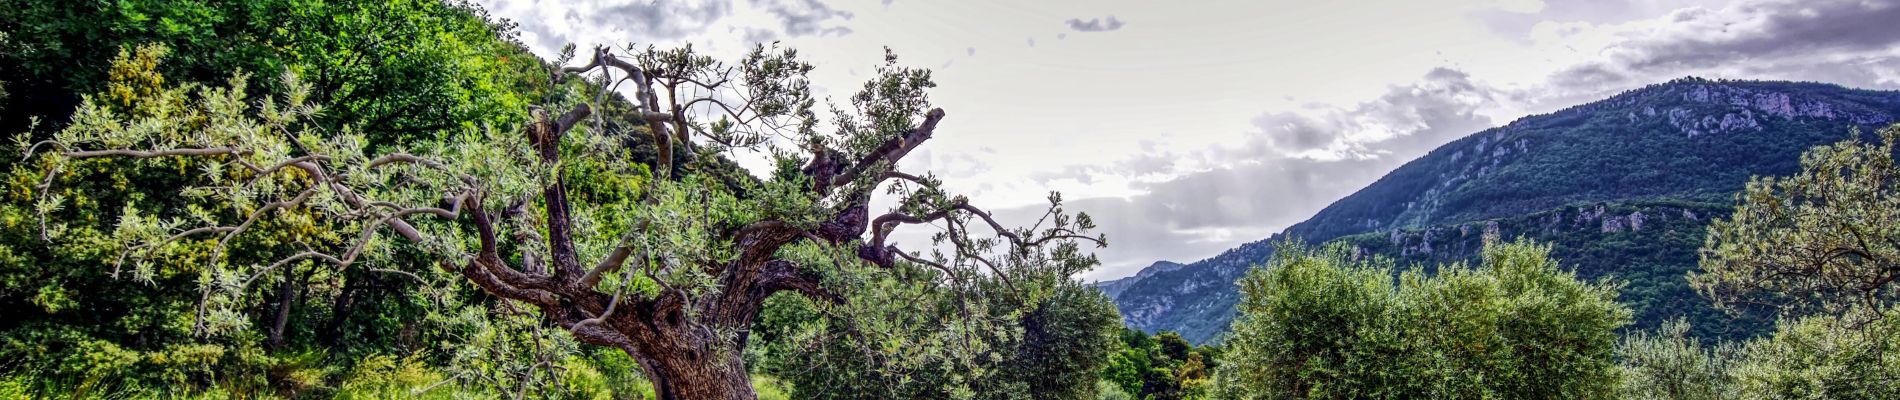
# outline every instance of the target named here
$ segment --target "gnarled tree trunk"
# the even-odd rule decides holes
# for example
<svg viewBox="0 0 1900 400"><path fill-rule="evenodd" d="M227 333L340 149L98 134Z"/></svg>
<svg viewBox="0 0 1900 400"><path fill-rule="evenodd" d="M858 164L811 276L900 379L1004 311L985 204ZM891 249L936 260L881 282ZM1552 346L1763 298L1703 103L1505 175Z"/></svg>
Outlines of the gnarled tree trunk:
<svg viewBox="0 0 1900 400"><path fill-rule="evenodd" d="M661 399L755 400L757 396L749 383L749 376L741 356L743 347L737 346L721 349L716 340L709 337L698 337L711 333L689 334L690 327L655 327L661 329L648 340L637 343L635 347L626 350L640 365Z"/></svg>

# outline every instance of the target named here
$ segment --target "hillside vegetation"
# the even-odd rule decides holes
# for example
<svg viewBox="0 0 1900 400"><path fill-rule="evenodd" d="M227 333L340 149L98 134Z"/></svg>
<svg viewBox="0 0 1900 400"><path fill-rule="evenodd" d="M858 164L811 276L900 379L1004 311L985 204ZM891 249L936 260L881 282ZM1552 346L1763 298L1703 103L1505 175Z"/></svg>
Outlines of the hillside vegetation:
<svg viewBox="0 0 1900 400"><path fill-rule="evenodd" d="M1698 300L1681 277L1694 266L1707 221L1727 217L1734 196L1751 176L1787 175L1798 171L1801 153L1811 147L1851 138L1857 127L1864 137L1900 115L1900 92L1858 90L1817 83L1725 81L1686 78L1626 92L1607 99L1517 121L1456 140L1410 162L1280 234L1183 267L1115 285L1121 288L1115 299L1130 326L1149 331L1178 331L1196 343L1211 340L1233 319L1238 279L1249 265L1269 259L1275 240L1294 239L1318 243L1341 239L1408 264L1478 259L1479 240L1487 229L1504 238L1529 237L1551 244L1557 260L1576 267L1583 278L1617 277L1629 283L1623 299L1636 309L1635 327L1649 329L1677 316L1689 318L1699 335L1740 339L1762 333L1768 324L1756 316L1730 319Z"/></svg>

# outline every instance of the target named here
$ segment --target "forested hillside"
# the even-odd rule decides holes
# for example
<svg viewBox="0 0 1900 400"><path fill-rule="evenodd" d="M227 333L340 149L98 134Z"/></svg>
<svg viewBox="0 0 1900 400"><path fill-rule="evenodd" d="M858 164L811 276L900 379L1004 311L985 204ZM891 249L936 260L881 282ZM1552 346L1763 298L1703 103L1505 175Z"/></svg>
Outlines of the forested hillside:
<svg viewBox="0 0 1900 400"><path fill-rule="evenodd" d="M1321 242L1347 237L1365 249L1409 261L1473 260L1480 235L1487 227L1508 239L1522 235L1556 245L1554 257L1578 268L1585 278L1613 276L1629 281L1623 300L1637 307L1636 327L1649 328L1677 315L1691 317L1700 333L1742 338L1762 332L1760 321L1729 321L1695 298L1680 277L1694 266L1702 226L1712 218L1725 218L1733 196L1750 176L1784 175L1798 170L1801 152L1813 146L1849 138L1855 128L1866 134L1900 115L1900 92L1856 90L1818 83L1724 81L1685 78L1624 93L1601 101L1523 119L1456 140L1410 162L1275 237ZM1121 282L1116 301L1129 325L1147 331L1176 330L1197 343L1213 339L1233 317L1236 278L1271 254L1271 239L1240 246L1213 258L1130 282Z"/></svg>

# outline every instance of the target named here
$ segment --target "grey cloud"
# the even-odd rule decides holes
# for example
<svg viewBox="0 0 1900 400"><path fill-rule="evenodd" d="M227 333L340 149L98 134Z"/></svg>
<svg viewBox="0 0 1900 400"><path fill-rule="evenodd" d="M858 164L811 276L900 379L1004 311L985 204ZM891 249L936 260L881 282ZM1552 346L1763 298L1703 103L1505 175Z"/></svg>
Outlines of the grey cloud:
<svg viewBox="0 0 1900 400"><path fill-rule="evenodd" d="M1310 113L1266 113L1254 121L1262 127L1241 150L1215 150L1209 158L1227 160L1230 167L1188 173L1171 180L1135 185L1147 193L1126 199L1087 199L1071 202L1070 209L1089 212L1110 237L1111 247L1100 252L1105 264L1095 277L1125 276L1156 260L1196 261L1241 243L1259 240L1306 218L1336 200L1364 187L1393 168L1451 140L1492 126L1492 120L1476 114L1477 109L1499 96L1496 90L1473 83L1465 72L1447 69L1435 69L1414 84L1393 86L1378 98L1346 108L1314 110ZM1154 151L1104 167L1076 167L1042 179L1065 177L1088 183L1089 176L1101 174L1134 175L1177 172L1182 161L1190 161L1193 156ZM1287 154L1319 148L1342 148L1351 156L1329 160L1294 157ZM1377 128L1394 130L1391 136L1373 140L1350 140L1343 134Z"/></svg>
<svg viewBox="0 0 1900 400"><path fill-rule="evenodd" d="M1391 162L1394 167L1419 156L1454 139L1471 134L1494 125L1493 121L1477 113L1480 108L1495 103L1499 91L1475 84L1465 72L1438 67L1427 74L1422 81L1408 86L1395 87L1375 102L1359 105L1360 112L1397 130L1396 135L1378 142L1354 143L1354 150L1376 155Z"/></svg>
<svg viewBox="0 0 1900 400"><path fill-rule="evenodd" d="M1632 83L1633 78L1615 69L1615 68L1599 62L1593 62L1564 69L1550 77L1551 84L1563 87L1620 87L1627 86Z"/></svg>
<svg viewBox="0 0 1900 400"><path fill-rule="evenodd" d="M1682 8L1663 17L1653 26L1621 33L1621 40L1608 46L1599 60L1565 68L1551 75L1545 83L1511 95L1514 100L1542 111L1599 98L1643 85L1691 75L1718 78L1817 81L1867 88L1900 88L1893 77L1900 76L1900 59L1894 50L1900 46L1900 29L1893 29L1893 21L1900 21L1900 3L1832 0L1799 1L1755 0L1720 9Z"/></svg>
<svg viewBox="0 0 1900 400"><path fill-rule="evenodd" d="M733 0L650 0L604 7L587 14L591 23L605 28L629 31L637 40L652 41L675 40L701 33L718 21L733 14L734 4ZM752 42L764 42L783 36L795 37L812 35L829 36L840 36L852 33L851 29L841 26L827 26L834 20L854 18L852 13L834 8L818 0L748 0L748 4L758 8L778 19L781 24L777 32L755 27L743 27L745 39ZM548 30L546 26L528 26L524 25L524 29Z"/></svg>
<svg viewBox="0 0 1900 400"><path fill-rule="evenodd" d="M1543 0L1544 7L1536 13L1520 13L1494 9L1477 12L1474 16L1493 31L1508 37L1529 41L1529 32L1539 23L1549 21L1604 23L1614 23L1652 17L1666 11L1693 4L1693 0L1666 0L1644 1L1620 0Z"/></svg>
<svg viewBox="0 0 1900 400"><path fill-rule="evenodd" d="M933 173L944 178L954 180L964 180L979 177L993 168L990 164L979 158L974 154L956 152L942 153L925 148L913 153L906 158L906 162L910 165L925 167L918 170L929 169Z"/></svg>
<svg viewBox="0 0 1900 400"><path fill-rule="evenodd" d="M1475 84L1465 72L1445 68L1431 70L1417 83L1389 87L1386 93L1375 99L1346 108L1317 110L1309 112L1269 112L1255 117L1253 123L1258 130L1249 138L1246 146L1226 151L1228 157L1243 158L1267 154L1286 154L1314 150L1335 151L1354 158L1402 156L1418 154L1452 139L1489 126L1490 120L1476 114L1480 107L1496 99L1498 91ZM1349 137L1349 133L1370 132L1376 130L1390 131L1391 136L1368 141Z"/></svg>
<svg viewBox="0 0 1900 400"><path fill-rule="evenodd" d="M1241 243L1259 240L1315 213L1329 203L1364 186L1384 173L1384 160L1321 161L1302 159L1281 159L1276 161L1207 171L1147 186L1150 193L1129 198L1095 198L1069 201L1067 209L1089 213L1109 239L1110 247L1096 251L1105 264L1091 276L1105 278L1129 275L1157 260L1190 262L1209 257Z"/></svg>
<svg viewBox="0 0 1900 400"><path fill-rule="evenodd" d="M1143 152L1122 160L1088 165L1071 165L1061 170L1032 173L1029 177L1040 184L1047 184L1054 180L1070 179L1086 184L1096 183L1096 177L1104 175L1117 175L1137 177L1152 175L1177 175L1196 171L1187 170L1183 165L1206 164L1208 155L1203 153L1180 153L1155 150L1152 142L1143 141Z"/></svg>
<svg viewBox="0 0 1900 400"><path fill-rule="evenodd" d="M1302 218L1397 166L1455 138L1466 136L1493 125L1491 119L1477 114L1478 109L1495 100L1494 90L1474 84L1464 72L1447 69L1434 69L1418 83L1390 87L1379 98L1343 109L1319 111L1323 118L1301 118L1288 113L1268 113L1262 117L1267 120L1293 121L1294 129L1260 132L1255 141L1287 144L1294 149L1253 147L1249 153L1227 155L1245 160L1258 160L1233 169L1210 171L1144 187L1153 193L1185 193L1178 201L1190 203L1194 199L1220 199L1217 203L1176 209L1195 214L1180 214L1181 221L1190 226L1218 226L1225 221L1251 221L1282 226L1296 221L1273 221L1269 219L1296 216ZM1345 150L1348 156L1336 161L1293 158L1282 155L1311 148L1320 141ZM1391 129L1390 136L1372 139L1353 139L1344 134L1375 129ZM1239 198L1227 199L1230 192L1242 193Z"/></svg>
<svg viewBox="0 0 1900 400"><path fill-rule="evenodd" d="M673 40L702 32L714 22L731 14L733 3L729 0L651 0L644 3L623 4L601 8L593 13L590 18L593 23L611 29L627 30L643 40Z"/></svg>
<svg viewBox="0 0 1900 400"><path fill-rule="evenodd" d="M851 29L844 27L825 27L825 23L833 19L843 19L848 20L854 17L853 13L833 8L818 0L749 0L752 5L762 7L769 13L781 20L785 34L794 37L812 35L836 35L840 36L852 33Z"/></svg>
<svg viewBox="0 0 1900 400"><path fill-rule="evenodd" d="M1900 29L1895 28L1896 21L1900 21L1900 3L1845 0L1809 0L1805 1L1768 1L1743 4L1723 10L1685 9L1672 14L1669 29L1659 34L1645 32L1635 36L1615 54L1624 65L1636 70L1705 65L1743 61L1757 58L1802 55L1812 56L1825 54L1891 49L1900 39Z"/></svg>
<svg viewBox="0 0 1900 400"><path fill-rule="evenodd" d="M1149 193L1131 204L1147 213L1165 218L1158 227L1175 230L1233 229L1268 226L1285 227L1368 182L1384 171L1375 170L1381 163L1376 160L1321 161L1295 158L1287 158L1259 164L1250 164L1192 174L1174 180L1144 185ZM1260 237L1234 238L1243 241L1256 240Z"/></svg>
<svg viewBox="0 0 1900 400"><path fill-rule="evenodd" d="M1112 15L1105 18L1092 18L1086 21L1076 18L1069 19L1065 23L1073 30L1084 32L1097 32L1112 31L1120 29L1126 24Z"/></svg>
<svg viewBox="0 0 1900 400"><path fill-rule="evenodd" d="M1333 143L1339 132L1333 131L1333 127L1325 126L1323 122L1299 113L1284 112L1263 114L1254 118L1252 122L1255 127L1260 130L1260 136L1267 146L1277 149L1295 151L1320 149Z"/></svg>
<svg viewBox="0 0 1900 400"><path fill-rule="evenodd" d="M773 30L748 27L733 27L744 31L743 40L747 43L766 43L771 42L777 39L777 35Z"/></svg>
<svg viewBox="0 0 1900 400"><path fill-rule="evenodd" d="M536 45L540 48L549 49L558 49L574 41L564 29L556 29L538 19L524 19L517 22L519 31L533 33L531 45Z"/></svg>
<svg viewBox="0 0 1900 400"><path fill-rule="evenodd" d="M1173 231L1159 227L1167 221L1148 214L1132 200L1116 198L1094 198L1067 201L1064 208L1072 212L1086 212L1099 224L1096 233L1106 234L1109 246L1102 248L1090 248L1104 263L1093 271L1084 274L1084 279L1095 280L1131 275L1157 260L1189 262L1212 255L1232 246L1230 242L1205 240L1199 233ZM1014 223L1031 223L1041 216L1042 206L995 210L999 222ZM1249 231L1235 234L1253 236ZM1114 221L1110 225L1103 221Z"/></svg>

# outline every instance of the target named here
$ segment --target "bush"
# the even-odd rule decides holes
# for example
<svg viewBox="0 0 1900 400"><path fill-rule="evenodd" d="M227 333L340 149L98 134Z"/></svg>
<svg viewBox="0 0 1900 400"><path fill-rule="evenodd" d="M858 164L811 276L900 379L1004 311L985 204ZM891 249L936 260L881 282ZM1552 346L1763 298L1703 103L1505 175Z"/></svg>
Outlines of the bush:
<svg viewBox="0 0 1900 400"><path fill-rule="evenodd" d="M1773 336L1750 342L1745 349L1746 358L1731 373L1747 398L1832 398L1893 399L1900 398L1900 355L1900 318L1895 318L1896 309L1888 309L1886 317L1862 324L1854 321L1867 321L1866 316L1812 316L1790 323L1781 323Z"/></svg>
<svg viewBox="0 0 1900 400"><path fill-rule="evenodd" d="M1133 396L1123 390L1121 386L1109 381L1101 380L1095 384L1096 395L1095 399L1100 400L1134 400Z"/></svg>
<svg viewBox="0 0 1900 400"><path fill-rule="evenodd" d="M1364 257L1341 245L1315 249L1297 243L1283 244L1271 264L1254 270L1240 281L1242 300L1225 357L1216 378L1216 394L1229 398L1603 398L1612 395L1618 382L1614 361L1615 330L1629 323L1630 310L1614 301L1618 289L1612 284L1583 282L1548 259L1549 247L1522 242L1486 247L1482 263L1474 268L1456 264L1440 267L1435 277L1414 269L1395 276L1391 260Z"/></svg>
<svg viewBox="0 0 1900 400"><path fill-rule="evenodd" d="M1688 336L1690 326L1681 319L1664 323L1656 332L1634 332L1628 335L1618 347L1623 379L1621 397L1628 399L1674 399L1678 400L1717 399L1734 399L1739 393L1728 371L1741 361L1741 347L1728 343L1719 343L1706 348L1695 338Z"/></svg>

